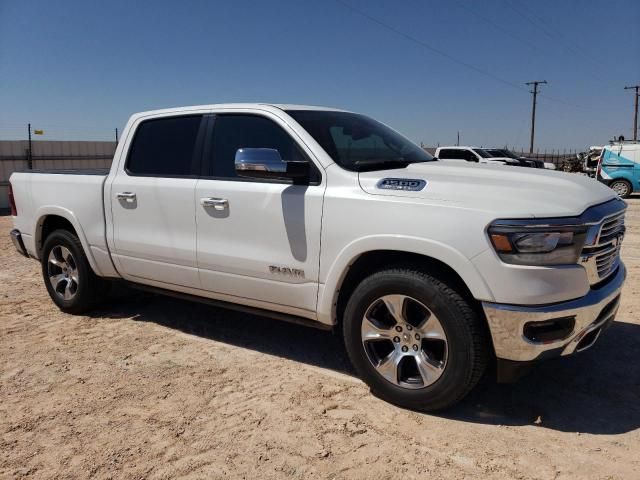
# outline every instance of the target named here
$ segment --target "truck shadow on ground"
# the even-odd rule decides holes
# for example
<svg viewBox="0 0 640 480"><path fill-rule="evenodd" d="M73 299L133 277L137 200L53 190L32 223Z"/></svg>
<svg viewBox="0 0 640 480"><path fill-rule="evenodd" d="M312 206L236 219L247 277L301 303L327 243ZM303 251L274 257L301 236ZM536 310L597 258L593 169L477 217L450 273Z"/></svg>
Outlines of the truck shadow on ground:
<svg viewBox="0 0 640 480"><path fill-rule="evenodd" d="M573 356L540 363L529 374L513 384L497 384L493 381L484 381L455 409L445 416L449 418L480 423L511 426L533 424L538 420L540 427L561 431L596 434L621 434L640 428L640 363L637 358L637 346L640 339L640 325L625 322L620 319L612 324L593 347L586 351Z"/></svg>
<svg viewBox="0 0 640 480"><path fill-rule="evenodd" d="M575 356L543 363L515 384L499 385L491 378L484 379L469 396L451 410L437 414L443 418L476 423L511 426L534 425L559 431L598 434L620 434L640 428L640 362L635 354L640 336L640 325L621 322L615 322L590 350ZM127 293L110 307L104 307L94 316L151 322L189 334L336 371L349 375L354 375L339 335L257 316L146 293Z"/></svg>

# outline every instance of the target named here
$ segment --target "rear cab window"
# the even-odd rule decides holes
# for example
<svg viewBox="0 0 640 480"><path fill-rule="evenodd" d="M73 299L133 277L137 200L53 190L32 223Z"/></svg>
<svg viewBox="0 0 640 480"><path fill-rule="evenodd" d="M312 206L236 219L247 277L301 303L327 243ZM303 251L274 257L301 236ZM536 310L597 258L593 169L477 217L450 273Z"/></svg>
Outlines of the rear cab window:
<svg viewBox="0 0 640 480"><path fill-rule="evenodd" d="M128 154L125 169L128 174L134 176L185 177L194 176L197 172L200 156L199 138L202 136L204 115L186 115L146 120L140 123L135 132Z"/></svg>
<svg viewBox="0 0 640 480"><path fill-rule="evenodd" d="M443 149L439 151L438 158L443 159L450 159L465 160L466 158L463 150L459 149Z"/></svg>

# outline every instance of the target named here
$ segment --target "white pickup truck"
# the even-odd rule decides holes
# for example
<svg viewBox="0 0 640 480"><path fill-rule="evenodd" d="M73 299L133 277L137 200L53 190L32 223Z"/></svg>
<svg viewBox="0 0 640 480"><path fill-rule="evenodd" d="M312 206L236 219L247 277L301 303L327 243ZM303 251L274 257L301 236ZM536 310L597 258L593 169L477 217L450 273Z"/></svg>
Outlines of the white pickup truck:
<svg viewBox="0 0 640 480"><path fill-rule="evenodd" d="M450 406L468 393L496 358L498 378L503 380L535 361L588 349L615 317L626 272L619 257L626 205L612 190L587 177L556 172L440 162L390 128L363 115L332 109L291 105L227 104L170 109L135 114L130 118L109 171L33 171L13 174L10 180L14 227L11 234L18 251L41 262L44 282L53 302L65 312L82 313L105 295L106 280L119 279L139 287L342 332L347 351L357 373L381 398L406 407L431 411Z"/></svg>

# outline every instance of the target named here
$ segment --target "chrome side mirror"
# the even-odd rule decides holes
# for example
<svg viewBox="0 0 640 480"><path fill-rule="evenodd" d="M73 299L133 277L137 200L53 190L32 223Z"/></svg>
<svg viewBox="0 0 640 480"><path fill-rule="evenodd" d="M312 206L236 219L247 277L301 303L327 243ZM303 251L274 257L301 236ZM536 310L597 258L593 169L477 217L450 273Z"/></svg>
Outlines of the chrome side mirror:
<svg viewBox="0 0 640 480"><path fill-rule="evenodd" d="M290 179L297 180L304 179L309 177L309 164L305 161L284 161L281 156L278 150L267 148L241 148L236 151L235 158L235 170L237 175L241 177L250 178Z"/></svg>

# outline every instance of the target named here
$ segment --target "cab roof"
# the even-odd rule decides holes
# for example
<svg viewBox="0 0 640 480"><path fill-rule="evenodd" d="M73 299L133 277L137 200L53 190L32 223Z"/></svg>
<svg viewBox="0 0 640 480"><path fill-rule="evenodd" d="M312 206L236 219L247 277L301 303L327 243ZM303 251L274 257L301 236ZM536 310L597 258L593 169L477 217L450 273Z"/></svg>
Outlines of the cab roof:
<svg viewBox="0 0 640 480"><path fill-rule="evenodd" d="M180 113L192 111L215 109L259 109L263 110L267 109L290 110L304 110L327 111L341 111L345 112L346 110L339 109L330 107L292 104L260 103L224 103L220 104L210 104L176 107L139 112L133 116L148 116L173 113Z"/></svg>

